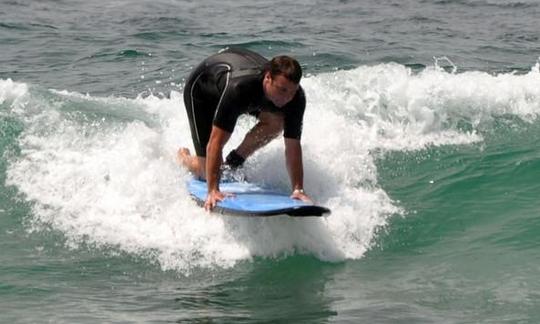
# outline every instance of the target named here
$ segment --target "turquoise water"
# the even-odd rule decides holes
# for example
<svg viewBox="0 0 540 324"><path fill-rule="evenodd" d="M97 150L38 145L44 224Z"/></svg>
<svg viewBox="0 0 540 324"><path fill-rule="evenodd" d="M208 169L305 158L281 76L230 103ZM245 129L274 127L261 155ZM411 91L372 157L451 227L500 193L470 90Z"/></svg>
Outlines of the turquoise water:
<svg viewBox="0 0 540 324"><path fill-rule="evenodd" d="M134 323L205 322L274 323L537 323L539 316L539 223L540 125L539 3L532 1L440 1L340 2L156 1L11 1L0 4L0 323ZM334 211L328 218L300 220L290 218L248 219L206 214L187 195L185 184L188 174L173 161L178 146L192 146L181 94L185 76L203 57L230 45L246 47L266 55L292 54L300 60L307 75L302 82L308 98L303 137L306 189L316 200ZM246 172L250 178L286 190L289 186L279 139L247 161ZM225 151L237 144L255 121L242 118Z"/></svg>

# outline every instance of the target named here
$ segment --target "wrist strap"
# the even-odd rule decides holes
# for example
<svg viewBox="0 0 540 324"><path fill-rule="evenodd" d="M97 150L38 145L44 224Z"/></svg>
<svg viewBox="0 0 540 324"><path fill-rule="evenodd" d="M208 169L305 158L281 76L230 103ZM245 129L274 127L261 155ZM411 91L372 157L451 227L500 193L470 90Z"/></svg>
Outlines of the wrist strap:
<svg viewBox="0 0 540 324"><path fill-rule="evenodd" d="M242 166L245 161L245 159L241 156L234 150L232 150L228 155L226 158L226 164L230 166L233 169L235 169Z"/></svg>

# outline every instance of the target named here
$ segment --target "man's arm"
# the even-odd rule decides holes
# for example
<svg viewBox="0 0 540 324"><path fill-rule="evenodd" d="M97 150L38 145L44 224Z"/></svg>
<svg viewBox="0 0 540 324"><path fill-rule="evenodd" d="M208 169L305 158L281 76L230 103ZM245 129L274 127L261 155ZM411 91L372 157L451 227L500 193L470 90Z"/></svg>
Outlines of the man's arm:
<svg viewBox="0 0 540 324"><path fill-rule="evenodd" d="M257 150L264 146L279 135L279 133L283 131L283 116L281 115L269 112L261 111L258 116L259 122L248 132L243 140L236 150L237 154L246 159Z"/></svg>
<svg viewBox="0 0 540 324"><path fill-rule="evenodd" d="M285 138L285 149L286 161L287 167L291 181L293 192L291 196L292 198L299 199L303 201L312 202L308 195L304 193L303 182L303 169L302 150L300 140L296 139L289 138Z"/></svg>
<svg viewBox="0 0 540 324"><path fill-rule="evenodd" d="M232 134L216 126L212 126L210 137L206 150L206 172L208 193L204 208L209 211L214 208L218 201L223 200L224 196L219 190L219 182L220 168L222 161L222 151L224 146Z"/></svg>

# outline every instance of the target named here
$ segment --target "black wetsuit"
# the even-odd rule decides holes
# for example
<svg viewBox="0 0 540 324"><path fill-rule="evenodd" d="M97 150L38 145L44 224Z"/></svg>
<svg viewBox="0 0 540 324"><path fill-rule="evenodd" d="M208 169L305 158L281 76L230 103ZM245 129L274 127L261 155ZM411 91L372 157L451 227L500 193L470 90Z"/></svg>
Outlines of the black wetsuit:
<svg viewBox="0 0 540 324"><path fill-rule="evenodd" d="M184 90L184 101L188 116L193 140L197 156L206 156L206 148L210 136L212 124L228 132L232 133L239 115L246 113L257 115L261 111L267 111L284 115L284 137L300 139L302 130L302 121L306 103L304 93L300 86L293 99L282 108L277 107L265 97L263 89L263 67L268 61L263 57L251 51L236 49L228 49L206 59L192 72L187 81Z"/></svg>

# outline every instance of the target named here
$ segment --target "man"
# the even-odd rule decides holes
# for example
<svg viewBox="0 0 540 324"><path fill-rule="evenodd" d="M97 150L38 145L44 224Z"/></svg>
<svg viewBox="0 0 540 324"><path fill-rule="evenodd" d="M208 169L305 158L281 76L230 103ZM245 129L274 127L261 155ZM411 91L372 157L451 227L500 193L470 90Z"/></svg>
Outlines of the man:
<svg viewBox="0 0 540 324"><path fill-rule="evenodd" d="M240 167L250 155L283 132L285 143L286 162L292 186L291 197L305 201L312 201L303 190L303 172L302 151L300 141L305 103L304 93L299 84L302 74L301 67L295 59L287 56L278 56L269 61L254 52L237 49L227 49L207 58L189 76L184 89L184 100L190 125L196 156L192 156L187 148L179 148L178 157L181 163L197 176L207 180L208 194L204 207L207 211L213 209L218 201L224 200L225 194L219 191L220 168L223 160L222 150L229 139L240 114L249 113L257 116L258 122L246 135L241 144L226 157L225 163L232 168Z"/></svg>

